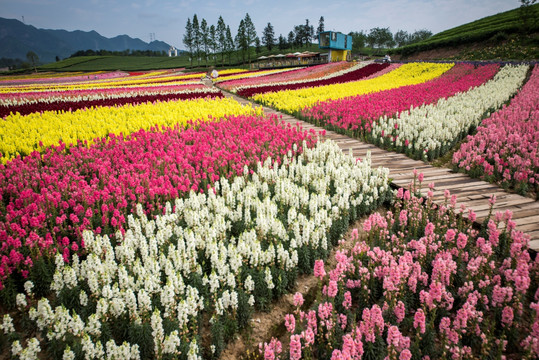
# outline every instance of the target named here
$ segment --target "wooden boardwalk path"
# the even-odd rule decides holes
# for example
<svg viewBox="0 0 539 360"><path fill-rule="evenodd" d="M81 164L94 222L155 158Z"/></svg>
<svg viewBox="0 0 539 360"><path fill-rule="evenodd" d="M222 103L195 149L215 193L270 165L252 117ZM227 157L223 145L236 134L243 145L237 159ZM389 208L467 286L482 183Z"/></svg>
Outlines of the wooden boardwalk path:
<svg viewBox="0 0 539 360"><path fill-rule="evenodd" d="M389 169L389 175L395 185L405 188L413 179L413 169L424 174L422 191L426 194L429 183L435 182L434 197L435 201L444 202L444 190L449 189L452 195L457 195L457 208L463 203L477 214L477 222L481 223L488 215L490 205L489 200L493 194L497 197L493 212L510 210L514 214L512 219L517 224L516 229L530 235L530 248L539 252L539 202L529 198L507 192L495 185L477 179L473 179L463 173L455 173L447 168L434 167L421 161L411 159L403 154L387 151L356 139L327 130L325 137L336 142L342 150L348 153L351 149L355 157L364 158L370 150L373 167L383 166ZM282 117L283 121L293 124L299 124L305 129L323 130L324 129L277 111L271 108L263 107L264 113L268 115L272 114ZM223 94L228 97L232 97L239 102L245 104L250 103L249 101L222 90Z"/></svg>

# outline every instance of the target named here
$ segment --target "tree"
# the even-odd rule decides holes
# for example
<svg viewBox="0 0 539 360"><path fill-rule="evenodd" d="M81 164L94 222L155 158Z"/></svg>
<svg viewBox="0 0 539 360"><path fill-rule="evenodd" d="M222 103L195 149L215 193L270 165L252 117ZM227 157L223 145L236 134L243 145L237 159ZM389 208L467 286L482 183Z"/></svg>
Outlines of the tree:
<svg viewBox="0 0 539 360"><path fill-rule="evenodd" d="M283 50L287 48L288 46L286 40L282 34L280 34L278 40L278 46L279 50Z"/></svg>
<svg viewBox="0 0 539 360"><path fill-rule="evenodd" d="M248 44L246 38L246 32L244 19L242 19L239 25L237 34L235 38L235 43L237 48L241 50L242 56L242 62L245 63L245 53L248 49Z"/></svg>
<svg viewBox="0 0 539 360"><path fill-rule="evenodd" d="M223 64L224 66L224 55L226 48L226 26L222 17L221 15L218 20L217 27L217 28L218 49L221 54L222 65Z"/></svg>
<svg viewBox="0 0 539 360"><path fill-rule="evenodd" d="M287 38L287 43L289 48L292 48L295 43L295 35L294 31L290 31Z"/></svg>
<svg viewBox="0 0 539 360"><path fill-rule="evenodd" d="M211 25L209 31L209 42L211 55L212 55L215 61L215 56L217 45L218 39L217 41L217 36L216 29L215 25Z"/></svg>
<svg viewBox="0 0 539 360"><path fill-rule="evenodd" d="M188 17L183 40L183 42L186 48L190 55L190 60L192 66L193 54L194 45L193 32L193 28L191 22L191 21Z"/></svg>
<svg viewBox="0 0 539 360"><path fill-rule="evenodd" d="M207 65L208 56L209 44L210 41L209 30L206 20L203 18L200 25L201 41L203 58L204 58L206 65Z"/></svg>
<svg viewBox="0 0 539 360"><path fill-rule="evenodd" d="M259 55L261 51L261 41L259 37L257 36L255 39L255 51L256 55Z"/></svg>
<svg viewBox="0 0 539 360"><path fill-rule="evenodd" d="M410 36L406 31L402 30L398 30L394 35L394 41L397 47L401 47L408 44L410 40Z"/></svg>
<svg viewBox="0 0 539 360"><path fill-rule="evenodd" d="M425 40L429 38L433 35L431 31L424 29L420 29L422 30L417 30L412 34L411 34L409 39L409 43L414 43L419 42Z"/></svg>
<svg viewBox="0 0 539 360"><path fill-rule="evenodd" d="M267 26L266 26L263 31L262 42L267 48L270 52L275 43L275 38L274 29L272 25L268 22Z"/></svg>
<svg viewBox="0 0 539 360"><path fill-rule="evenodd" d="M38 56L35 52L31 51L28 51L26 55L26 57L31 66L33 67L35 72L37 72L37 65L39 61L39 57Z"/></svg>
<svg viewBox="0 0 539 360"><path fill-rule="evenodd" d="M325 27L324 24L324 18L322 15L319 20L319 24L317 30L317 35L323 32L324 32Z"/></svg>
<svg viewBox="0 0 539 360"><path fill-rule="evenodd" d="M202 37L198 20L197 15L195 14L192 21L193 40L194 56L196 56L197 60L197 64L200 64L200 52L202 40L201 37Z"/></svg>
<svg viewBox="0 0 539 360"><path fill-rule="evenodd" d="M367 35L362 31L360 32L350 32L348 35L352 36L352 52L358 53L365 47L367 40Z"/></svg>
<svg viewBox="0 0 539 360"><path fill-rule="evenodd" d="M376 27L371 29L369 34L367 36L367 41L372 49L377 45L378 48L385 47L391 47L393 43L393 36L389 28L380 28Z"/></svg>
<svg viewBox="0 0 539 360"><path fill-rule="evenodd" d="M244 20L245 30L245 38L247 45L247 50L249 65L251 62L251 54L250 47L255 43L255 39L257 38L255 27L248 13L247 12Z"/></svg>
<svg viewBox="0 0 539 360"><path fill-rule="evenodd" d="M228 63L230 63L231 62L230 57L232 53L235 49L234 45L234 41L232 37L230 28L227 24L226 29L226 36L225 47L225 51L228 57Z"/></svg>

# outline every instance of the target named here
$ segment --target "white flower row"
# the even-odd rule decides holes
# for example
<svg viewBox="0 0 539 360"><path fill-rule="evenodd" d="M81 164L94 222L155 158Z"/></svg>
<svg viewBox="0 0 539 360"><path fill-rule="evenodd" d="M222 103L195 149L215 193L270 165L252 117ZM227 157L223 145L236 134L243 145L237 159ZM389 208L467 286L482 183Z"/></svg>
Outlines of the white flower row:
<svg viewBox="0 0 539 360"><path fill-rule="evenodd" d="M294 80L281 82L269 83L258 84L252 85L239 86L231 89L230 91L236 93L241 90L247 88L255 88L269 86L278 86L295 84L302 83L308 84L309 83L318 81L332 78L343 75L350 72L357 70L366 66L373 63L373 61L363 61L365 62L360 62L352 67L335 72L329 74L318 78L313 79L301 80Z"/></svg>
<svg viewBox="0 0 539 360"><path fill-rule="evenodd" d="M26 104L63 102L82 101L89 101L110 99L131 98L140 96L157 95L182 94L203 93L218 93L221 91L216 88L193 88L195 89L183 90L171 90L159 91L145 90L124 92L112 93L109 92L105 89L100 93L80 95L57 95L59 96L52 95L45 97L30 97L17 99L13 98L0 99L0 105L5 106L14 106Z"/></svg>
<svg viewBox="0 0 539 360"><path fill-rule="evenodd" d="M407 148L423 151L423 158L427 157L427 151L432 151L449 146L473 126L478 126L483 117L498 109L514 95L522 85L528 69L528 65L520 65L516 66L506 65L498 72L493 79L482 85L446 99L440 99L437 103L425 105L402 112L394 118L383 117L373 127L372 134L373 138L382 138L382 143L388 139L383 139L382 135L397 137L393 141L396 146L404 146L407 139L409 143Z"/></svg>
<svg viewBox="0 0 539 360"><path fill-rule="evenodd" d="M95 309L84 321L82 316L62 305L53 309L47 298L41 298L29 311L29 316L47 336L47 340L81 339L86 360L107 357L138 358L138 347L133 344L103 346L97 339L102 336L103 323L128 318L131 323L151 323L155 357L159 358L165 354L180 356L179 349L184 340L190 343L189 354L181 354L183 358L197 359L200 355L192 329L198 326L197 320L201 311L208 311L213 322L220 316L234 316L238 308L238 293L249 294L250 307L256 302L255 289L262 286L271 292L278 280L272 274L271 269L294 270L298 264L298 252L301 247L327 248L329 228L352 206L374 207L390 194L388 172L385 168L371 169L370 155L362 162L344 153L330 140L319 143L296 158L284 157L281 166L268 159L251 174L246 167L243 175L230 181L222 178L207 195L191 192L188 198L175 200L174 209L167 203L165 214L152 220L146 217L141 206L137 206L137 216L128 216L128 229L115 246L109 238L86 231L83 235L87 256L83 261L74 255L71 264L64 263L59 253L56 259L56 271L51 288L59 296L66 291L77 291L81 309ZM167 335L162 327L164 319L175 321L179 326ZM256 284L248 272L259 271L265 281ZM234 224L242 224L243 230L236 236L231 235ZM202 287L191 286L194 275L202 278ZM13 329L10 319L4 318L3 331ZM288 209L285 222L281 221L283 209ZM65 356L69 358L73 350L66 348ZM158 299L160 307L153 306Z"/></svg>

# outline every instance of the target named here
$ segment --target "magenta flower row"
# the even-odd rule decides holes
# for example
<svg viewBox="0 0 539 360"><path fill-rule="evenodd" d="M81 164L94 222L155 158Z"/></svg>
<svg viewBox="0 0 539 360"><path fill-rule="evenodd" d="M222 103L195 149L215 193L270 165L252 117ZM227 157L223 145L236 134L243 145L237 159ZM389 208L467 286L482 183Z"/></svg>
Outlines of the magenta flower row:
<svg viewBox="0 0 539 360"><path fill-rule="evenodd" d="M302 116L316 123L342 129L357 132L360 136L371 131L373 123L383 116L391 117L397 113L415 107L436 102L441 98L446 98L454 95L459 92L464 92L489 80L493 77L499 68L497 64L480 66L476 68L469 64L458 64L438 78L421 84L406 86L385 91L347 98L322 102L312 107L303 109Z"/></svg>
<svg viewBox="0 0 539 360"><path fill-rule="evenodd" d="M83 246L81 232L85 229L91 229L99 233L113 234L118 230L123 231L128 215L134 212L139 202L148 215L163 213L166 202L185 195L191 191L204 192L222 177L230 178L243 173L245 165L250 168L269 157L279 162L282 156L293 150L293 144L299 144L297 152L301 152L304 139L310 147L317 141L315 136L298 128L279 124L277 117L259 118L251 116L241 116L214 122L191 123L188 129L171 128L142 130L128 136L110 134L109 138L98 140L89 147L82 143L67 150L64 144L48 149L42 154L35 152L23 159L17 158L0 167L0 281L14 272L21 272L25 278L37 257L62 252L65 259L69 261L71 251L79 251Z"/></svg>
<svg viewBox="0 0 539 360"><path fill-rule="evenodd" d="M256 94L260 94L268 92L274 92L286 90L293 90L308 87L315 87L360 80L372 75L388 67L388 63L381 64L375 63L377 64L370 64L361 68L332 78L315 81L300 82L291 84L277 84L258 87L244 88L238 90L237 95L248 98Z"/></svg>
<svg viewBox="0 0 539 360"><path fill-rule="evenodd" d="M468 141L461 146L453 155L453 164L471 174L487 180L497 182L520 191L533 190L539 190L539 66L536 64L529 79L520 92L513 98L509 104L483 121L482 125L477 128L477 135L468 136Z"/></svg>

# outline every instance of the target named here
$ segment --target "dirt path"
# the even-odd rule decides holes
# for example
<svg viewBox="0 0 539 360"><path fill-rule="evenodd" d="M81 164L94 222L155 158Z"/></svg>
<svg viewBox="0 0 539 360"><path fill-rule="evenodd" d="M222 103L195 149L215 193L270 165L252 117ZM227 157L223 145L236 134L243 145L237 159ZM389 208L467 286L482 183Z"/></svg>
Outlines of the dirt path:
<svg viewBox="0 0 539 360"><path fill-rule="evenodd" d="M279 338L283 344L283 353L288 353L288 339L284 324L284 319L285 315L294 311L293 297L296 292L300 292L304 295L305 301L304 307L309 307L312 303L318 290L319 280L313 275L303 275L298 277L295 288L289 293L283 296L272 304L270 312L257 312L253 314L251 321L251 327L238 334L235 340L229 343L221 355L220 360L227 360L263 358L259 355L258 344L270 341L272 337ZM351 225L346 234L342 237L343 241L337 246L333 248L325 264L326 271L333 269L336 264L334 257L337 250L350 249L354 246L355 242L351 237L352 229L357 228L359 233L360 238L363 236L362 223L369 216L364 216ZM382 206L376 212L383 212L386 210Z"/></svg>

